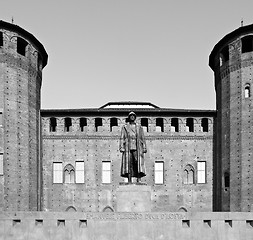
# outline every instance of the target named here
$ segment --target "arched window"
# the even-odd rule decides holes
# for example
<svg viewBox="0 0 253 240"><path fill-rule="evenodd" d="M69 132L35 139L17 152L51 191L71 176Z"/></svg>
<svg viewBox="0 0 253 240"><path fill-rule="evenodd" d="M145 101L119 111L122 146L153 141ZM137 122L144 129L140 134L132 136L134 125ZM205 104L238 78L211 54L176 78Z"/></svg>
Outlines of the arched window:
<svg viewBox="0 0 253 240"><path fill-rule="evenodd" d="M250 86L248 83L245 87L244 91L245 97L245 98L249 98L250 96Z"/></svg>
<svg viewBox="0 0 253 240"><path fill-rule="evenodd" d="M103 124L102 118L95 118L95 128L96 132L98 132L100 127L104 125Z"/></svg>
<svg viewBox="0 0 253 240"><path fill-rule="evenodd" d="M209 131L209 127L208 118L202 118L201 121L202 132L208 132Z"/></svg>
<svg viewBox="0 0 253 240"><path fill-rule="evenodd" d="M22 54L20 55L26 56L26 48L28 44L28 42L23 39L19 37L17 37L17 53Z"/></svg>
<svg viewBox="0 0 253 240"><path fill-rule="evenodd" d="M187 118L186 121L186 130L189 132L194 132L194 119L192 118Z"/></svg>
<svg viewBox="0 0 253 240"><path fill-rule="evenodd" d="M109 206L106 206L103 210L103 212L114 212L113 208Z"/></svg>
<svg viewBox="0 0 253 240"><path fill-rule="evenodd" d="M80 118L79 123L81 133L82 131L83 133L84 129L87 125L87 119L85 118Z"/></svg>
<svg viewBox="0 0 253 240"><path fill-rule="evenodd" d="M179 132L179 122L178 118L172 118L171 121L171 132Z"/></svg>
<svg viewBox="0 0 253 240"><path fill-rule="evenodd" d="M69 164L65 166L64 171L64 183L74 183L75 181L75 172L74 167L70 164Z"/></svg>
<svg viewBox="0 0 253 240"><path fill-rule="evenodd" d="M118 119L116 118L111 118L110 121L110 131L112 132L115 126L116 128L118 125Z"/></svg>
<svg viewBox="0 0 253 240"><path fill-rule="evenodd" d="M241 49L242 53L251 52L253 51L253 37L251 34L250 36L246 36L241 39L242 47Z"/></svg>
<svg viewBox="0 0 253 240"><path fill-rule="evenodd" d="M183 174L183 183L186 184L193 184L195 183L194 178L195 178L194 175L195 175L194 173L194 169L192 165L188 164L185 168Z"/></svg>
<svg viewBox="0 0 253 240"><path fill-rule="evenodd" d="M148 132L149 131L148 126L148 118L141 118L141 125L143 128L144 132Z"/></svg>
<svg viewBox="0 0 253 240"><path fill-rule="evenodd" d="M187 209L185 207L181 207L177 210L180 212L187 212Z"/></svg>
<svg viewBox="0 0 253 240"><path fill-rule="evenodd" d="M53 117L51 117L50 120L49 127L49 131L52 132L56 132L57 123L57 119Z"/></svg>
<svg viewBox="0 0 253 240"><path fill-rule="evenodd" d="M162 118L156 118L156 131L160 132L164 132L164 119Z"/></svg>
<svg viewBox="0 0 253 240"><path fill-rule="evenodd" d="M220 66L221 66L226 62L229 60L229 47L227 46L223 48L220 53Z"/></svg>
<svg viewBox="0 0 253 240"><path fill-rule="evenodd" d="M72 119L68 117L64 119L64 131L67 132L71 131L72 121Z"/></svg>
<svg viewBox="0 0 253 240"><path fill-rule="evenodd" d="M76 212L76 208L72 206L69 206L66 210L66 212Z"/></svg>

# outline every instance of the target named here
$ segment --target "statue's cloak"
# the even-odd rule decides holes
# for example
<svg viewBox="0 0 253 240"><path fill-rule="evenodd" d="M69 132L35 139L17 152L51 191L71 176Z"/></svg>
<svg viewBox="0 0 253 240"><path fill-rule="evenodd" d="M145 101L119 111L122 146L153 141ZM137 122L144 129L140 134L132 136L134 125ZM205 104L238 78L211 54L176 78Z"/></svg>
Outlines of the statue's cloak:
<svg viewBox="0 0 253 240"><path fill-rule="evenodd" d="M130 139L129 136L129 132L131 131L129 122L122 127L120 141L120 151L122 152L121 177L126 177L127 179L129 172L130 174L130 152L129 143ZM147 150L146 147L146 143L142 126L136 124L136 134L137 154L137 173L134 173L134 177L140 178L147 175L146 174L144 159L144 152L145 154Z"/></svg>

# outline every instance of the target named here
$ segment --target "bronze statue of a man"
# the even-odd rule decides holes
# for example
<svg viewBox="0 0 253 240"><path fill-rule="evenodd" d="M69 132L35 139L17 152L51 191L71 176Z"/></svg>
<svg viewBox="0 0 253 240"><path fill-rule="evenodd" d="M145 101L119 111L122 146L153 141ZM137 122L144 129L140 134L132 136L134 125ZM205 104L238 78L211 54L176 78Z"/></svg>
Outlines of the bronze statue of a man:
<svg viewBox="0 0 253 240"><path fill-rule="evenodd" d="M137 178L137 182L139 182L141 177L147 176L146 175L144 160L144 155L147 151L144 135L143 129L140 125L135 122L136 118L136 114L134 112L130 112L128 116L128 122L122 127L120 141L120 152L122 152L122 156L121 175L123 177L128 178L128 183L132 183L132 177Z"/></svg>

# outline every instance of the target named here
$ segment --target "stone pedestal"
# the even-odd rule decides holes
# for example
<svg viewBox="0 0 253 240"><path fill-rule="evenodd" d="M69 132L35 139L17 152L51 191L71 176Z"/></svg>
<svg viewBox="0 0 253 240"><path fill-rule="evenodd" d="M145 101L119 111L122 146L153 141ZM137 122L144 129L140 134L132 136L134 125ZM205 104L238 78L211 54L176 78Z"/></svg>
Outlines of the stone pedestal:
<svg viewBox="0 0 253 240"><path fill-rule="evenodd" d="M117 190L116 195L117 199L116 210L118 212L151 212L151 188L150 186L142 185L128 184L126 185L120 185Z"/></svg>

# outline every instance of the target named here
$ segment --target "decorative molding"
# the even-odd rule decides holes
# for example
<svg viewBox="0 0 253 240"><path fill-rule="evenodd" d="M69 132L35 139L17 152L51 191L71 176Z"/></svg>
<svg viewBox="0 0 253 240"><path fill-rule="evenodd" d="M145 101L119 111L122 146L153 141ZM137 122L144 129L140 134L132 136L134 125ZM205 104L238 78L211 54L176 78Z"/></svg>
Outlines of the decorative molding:
<svg viewBox="0 0 253 240"><path fill-rule="evenodd" d="M46 139L60 139L58 140L67 139L78 139L99 140L118 140L120 139L120 135L115 135L111 136L107 135L43 135L43 140ZM178 136L172 135L174 136L169 135L165 135L165 136L160 135L158 136L145 136L146 140L163 140L167 139L172 140L210 140L214 139L212 135L198 136L191 136L187 135L183 136L182 135Z"/></svg>
<svg viewBox="0 0 253 240"><path fill-rule="evenodd" d="M244 60L238 63L230 65L226 65L223 69L221 67L220 76L222 80L224 78L232 72L239 70L242 68L245 68L253 65L253 59L249 60Z"/></svg>

